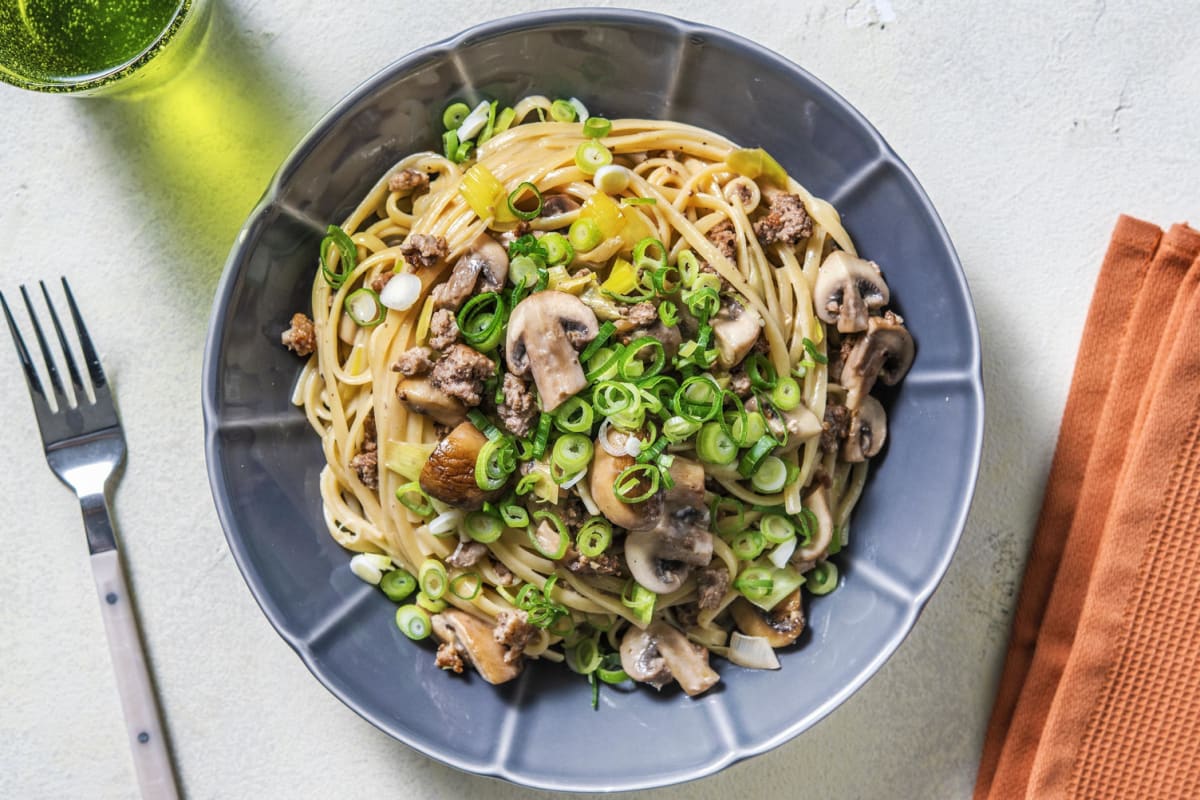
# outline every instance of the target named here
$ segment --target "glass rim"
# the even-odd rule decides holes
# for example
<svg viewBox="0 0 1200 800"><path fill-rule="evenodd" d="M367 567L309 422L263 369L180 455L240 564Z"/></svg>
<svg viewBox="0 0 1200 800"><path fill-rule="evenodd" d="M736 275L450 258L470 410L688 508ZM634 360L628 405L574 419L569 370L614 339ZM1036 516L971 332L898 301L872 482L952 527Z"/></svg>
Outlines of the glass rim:
<svg viewBox="0 0 1200 800"><path fill-rule="evenodd" d="M81 76L77 79L49 80L34 80L15 72L0 62L0 81L22 89L52 93L81 93L107 86L114 83L128 73L133 72L154 59L163 45L174 38L186 20L189 11L201 4L204 0L180 0L170 19L156 37L134 57L103 72Z"/></svg>

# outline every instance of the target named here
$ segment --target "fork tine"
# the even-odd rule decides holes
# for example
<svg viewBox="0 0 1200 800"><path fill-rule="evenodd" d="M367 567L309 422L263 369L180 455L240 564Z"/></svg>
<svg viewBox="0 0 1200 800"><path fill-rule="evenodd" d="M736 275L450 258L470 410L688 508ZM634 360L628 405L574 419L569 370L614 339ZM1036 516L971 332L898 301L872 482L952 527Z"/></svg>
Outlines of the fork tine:
<svg viewBox="0 0 1200 800"><path fill-rule="evenodd" d="M77 367L74 357L66 339L63 329L47 289L43 281L38 281L57 336L75 392L77 403L82 403L86 398L85 391L81 375Z"/></svg>
<svg viewBox="0 0 1200 800"><path fill-rule="evenodd" d="M106 379L102 366L86 328L66 278L64 276L61 280L76 331L79 337L82 352L95 389L98 392L106 386Z"/></svg>
<svg viewBox="0 0 1200 800"><path fill-rule="evenodd" d="M56 362L50 350L25 286L21 285L20 289L34 330L35 336L42 354L50 381L52 386L59 411L65 410L68 406L66 394L58 370Z"/></svg>
<svg viewBox="0 0 1200 800"><path fill-rule="evenodd" d="M14 320L8 305L2 293L0 293L0 302L25 375L28 387L35 401L35 408L40 400L41 405L48 409L44 390L32 360Z"/></svg>

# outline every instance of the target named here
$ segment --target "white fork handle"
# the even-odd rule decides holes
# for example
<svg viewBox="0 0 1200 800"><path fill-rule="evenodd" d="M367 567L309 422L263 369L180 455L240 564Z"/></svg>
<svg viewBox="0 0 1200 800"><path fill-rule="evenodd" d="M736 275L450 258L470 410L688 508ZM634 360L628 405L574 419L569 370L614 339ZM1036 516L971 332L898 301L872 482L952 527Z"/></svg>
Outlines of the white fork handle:
<svg viewBox="0 0 1200 800"><path fill-rule="evenodd" d="M130 743L138 783L144 800L175 800L178 796L174 773L160 719L158 704L151 681L132 603L117 549L91 555L92 565Z"/></svg>

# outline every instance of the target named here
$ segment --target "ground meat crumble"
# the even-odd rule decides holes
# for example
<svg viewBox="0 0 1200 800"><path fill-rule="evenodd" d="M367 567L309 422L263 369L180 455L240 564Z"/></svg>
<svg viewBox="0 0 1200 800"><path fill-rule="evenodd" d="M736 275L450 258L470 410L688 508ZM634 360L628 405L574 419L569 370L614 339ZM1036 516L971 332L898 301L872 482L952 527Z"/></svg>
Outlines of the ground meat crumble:
<svg viewBox="0 0 1200 800"><path fill-rule="evenodd" d="M504 610L497 617L497 622L492 635L506 650L504 657L505 663L514 663L522 657L525 648L537 635L537 628L528 622L528 614L522 610Z"/></svg>
<svg viewBox="0 0 1200 800"><path fill-rule="evenodd" d="M298 312L292 316L289 328L281 334L281 344L300 356L309 356L316 348L316 337L314 323L304 314Z"/></svg>
<svg viewBox="0 0 1200 800"><path fill-rule="evenodd" d="M723 565L716 567L708 567L700 570L697 576L697 585L698 595L697 604L700 609L710 610L719 607L722 599L728 590L730 581L729 572Z"/></svg>
<svg viewBox="0 0 1200 800"><path fill-rule="evenodd" d="M625 574L623 562L619 555L611 553L603 553L594 557L590 557L580 554L572 548L568 552L565 563L568 570L575 574L590 575L603 575L620 577Z"/></svg>
<svg viewBox="0 0 1200 800"><path fill-rule="evenodd" d="M442 643L437 650L435 661L435 665L439 668L452 671L457 674L461 674L464 670L464 663L458 650L457 646L451 643Z"/></svg>
<svg viewBox="0 0 1200 800"><path fill-rule="evenodd" d="M453 553L445 559L445 564L459 568L466 568L474 566L488 554L488 549L486 545L475 541L460 542Z"/></svg>
<svg viewBox="0 0 1200 800"><path fill-rule="evenodd" d="M408 193L415 193L428 188L430 181L429 175L422 171L409 168L393 174L389 177L388 184L389 191Z"/></svg>
<svg viewBox="0 0 1200 800"><path fill-rule="evenodd" d="M429 346L438 351L444 351L459 340L460 334L455 314L451 309L440 309L432 314L430 321L429 338Z"/></svg>
<svg viewBox="0 0 1200 800"><path fill-rule="evenodd" d="M434 386L446 394L457 398L470 407L478 406L482 399L483 383L495 373L495 364L490 358L463 344L454 344L433 367L431 379Z"/></svg>
<svg viewBox="0 0 1200 800"><path fill-rule="evenodd" d="M419 346L410 349L402 353L392 368L407 377L421 376L429 373L433 367L433 352L429 347Z"/></svg>
<svg viewBox="0 0 1200 800"><path fill-rule="evenodd" d="M361 451L350 460L350 467L354 469L360 481L368 488L372 490L378 490L378 460L377 435L373 411L364 422L364 436Z"/></svg>
<svg viewBox="0 0 1200 800"><path fill-rule="evenodd" d="M529 433L538 414L535 398L525 381L511 373L505 373L502 386L505 402L497 407L497 414L505 428L515 436L524 437Z"/></svg>
<svg viewBox="0 0 1200 800"><path fill-rule="evenodd" d="M412 234L405 241L401 247L401 252L407 262L415 269L431 267L446 256L448 252L448 245L445 237L422 234Z"/></svg>
<svg viewBox="0 0 1200 800"><path fill-rule="evenodd" d="M851 413L845 405L831 404L826 406L820 441L821 452L829 453L836 452L849 433Z"/></svg>
<svg viewBox="0 0 1200 800"><path fill-rule="evenodd" d="M737 235L735 227L730 220L726 219L715 226L706 233L706 238L715 245L720 252L731 261L736 261L737 255Z"/></svg>
<svg viewBox="0 0 1200 800"><path fill-rule="evenodd" d="M812 222L799 196L794 194L778 194L771 200L768 213L754 224L754 231L759 241L764 247L779 242L794 245L809 237L812 232Z"/></svg>

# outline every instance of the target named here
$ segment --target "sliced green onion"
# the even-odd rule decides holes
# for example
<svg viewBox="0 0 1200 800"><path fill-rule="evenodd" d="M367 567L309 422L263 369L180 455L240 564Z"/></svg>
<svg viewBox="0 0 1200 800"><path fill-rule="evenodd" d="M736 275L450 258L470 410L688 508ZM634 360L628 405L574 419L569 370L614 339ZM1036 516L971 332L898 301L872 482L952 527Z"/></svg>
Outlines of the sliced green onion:
<svg viewBox="0 0 1200 800"><path fill-rule="evenodd" d="M335 289L340 288L355 268L357 264L357 247L343 229L335 225L330 225L327 229L327 233L320 245L320 253L319 260L322 273L327 283ZM339 269L335 272L329 264L329 250L332 245L339 253Z"/></svg>
<svg viewBox="0 0 1200 800"><path fill-rule="evenodd" d="M807 573L805 585L809 592L814 595L824 595L833 591L837 586L839 574L836 565L828 561L824 561L817 564L812 570Z"/></svg>
<svg viewBox="0 0 1200 800"><path fill-rule="evenodd" d="M648 624L652 616L657 595L631 578L626 584L622 592L622 604L633 611L641 623Z"/></svg>
<svg viewBox="0 0 1200 800"><path fill-rule="evenodd" d="M845 534L845 530L835 525L830 542L826 550L826 557L831 556L836 554L841 551L844 546L843 539Z"/></svg>
<svg viewBox="0 0 1200 800"><path fill-rule="evenodd" d="M432 630L430 618L427 612L418 606L409 604L398 608L395 615L395 621L397 626L404 635L413 640L421 640L427 638Z"/></svg>
<svg viewBox="0 0 1200 800"><path fill-rule="evenodd" d="M563 264L564 265L570 264L574 258L574 250L567 237L557 232L550 232L541 237L541 243L546 251L546 263L551 266Z"/></svg>
<svg viewBox="0 0 1200 800"><path fill-rule="evenodd" d="M447 572L442 562L434 558L427 558L421 564L418 571L418 581L422 592L432 600L442 599L447 587Z"/></svg>
<svg viewBox="0 0 1200 800"><path fill-rule="evenodd" d="M576 670L581 674L591 674L601 665L602 657L595 639L590 637L582 640L575 646L574 655Z"/></svg>
<svg viewBox="0 0 1200 800"><path fill-rule="evenodd" d="M617 375L620 350L607 347L599 347L586 361L587 370L584 376L589 383L612 380Z"/></svg>
<svg viewBox="0 0 1200 800"><path fill-rule="evenodd" d="M771 395L772 402L782 411L792 410L799 406L802 398L801 388L795 378L786 375L779 377Z"/></svg>
<svg viewBox="0 0 1200 800"><path fill-rule="evenodd" d="M720 310L720 298L718 290L708 287L699 289L693 289L683 293L683 299L689 310L703 326L707 321Z"/></svg>
<svg viewBox="0 0 1200 800"><path fill-rule="evenodd" d="M617 195L626 190L630 180L630 171L623 166L612 164L607 164L596 168L593 179L593 185L601 192L611 195Z"/></svg>
<svg viewBox="0 0 1200 800"><path fill-rule="evenodd" d="M665 421L662 428L663 437L673 443L683 442L701 429L702 423L686 419L681 416L672 416Z"/></svg>
<svg viewBox="0 0 1200 800"><path fill-rule="evenodd" d="M482 580L478 572L466 572L455 576L449 583L449 592L457 598L466 601L471 601L477 598L482 588Z"/></svg>
<svg viewBox="0 0 1200 800"><path fill-rule="evenodd" d="M678 308L674 302L667 300L660 303L658 310L659 317L662 323L668 327L675 327L678 323Z"/></svg>
<svg viewBox="0 0 1200 800"><path fill-rule="evenodd" d="M580 361L585 363L591 359L611 338L615 331L615 324L610 321L605 321L600 327L596 336L585 348L580 355Z"/></svg>
<svg viewBox="0 0 1200 800"><path fill-rule="evenodd" d="M459 144L455 151L455 155L453 159L456 163L461 163L467 160L468 157L474 146L474 143L470 141L466 141Z"/></svg>
<svg viewBox="0 0 1200 800"><path fill-rule="evenodd" d="M733 534L743 529L745 525L745 507L741 501L733 497L715 496L710 509L710 513L714 529L718 534L724 536Z"/></svg>
<svg viewBox="0 0 1200 800"><path fill-rule="evenodd" d="M591 517L579 530L576 537L576 547L580 554L589 558L599 557L612 543L612 525L605 517Z"/></svg>
<svg viewBox="0 0 1200 800"><path fill-rule="evenodd" d="M474 541L482 543L488 543L496 541L502 535L504 526L499 516L482 511L472 511L467 514L463 523L463 529L467 536Z"/></svg>
<svg viewBox="0 0 1200 800"><path fill-rule="evenodd" d="M554 101L551 106L549 112L552 120L558 122L573 122L576 118L576 109L569 101L560 99Z"/></svg>
<svg viewBox="0 0 1200 800"><path fill-rule="evenodd" d="M457 156L460 144L457 134L455 130L448 130L442 135L443 143L443 151L446 158L451 161L456 163L460 162Z"/></svg>
<svg viewBox="0 0 1200 800"><path fill-rule="evenodd" d="M821 353L817 348L816 344L807 338L803 338L802 342L805 349L814 362L821 364L827 364L828 360L827 356Z"/></svg>
<svg viewBox="0 0 1200 800"><path fill-rule="evenodd" d="M779 544L790 540L796 536L796 527L788 517L775 513L763 515L759 523L759 529L766 541L772 544Z"/></svg>
<svg viewBox="0 0 1200 800"><path fill-rule="evenodd" d="M469 114L471 109L468 105L462 102L455 102L448 106L444 109L442 120L444 128L449 131L457 129Z"/></svg>
<svg viewBox="0 0 1200 800"><path fill-rule="evenodd" d="M665 351L662 343L650 336L644 336L636 339L624 348L620 357L618 371L622 379L629 381L648 378L657 375L665 364ZM641 351L650 349L650 361L648 364L640 360Z"/></svg>
<svg viewBox="0 0 1200 800"><path fill-rule="evenodd" d="M539 420L533 443L533 459L539 459L544 455L548 442L550 430L553 422L553 418L550 414L542 413Z"/></svg>
<svg viewBox="0 0 1200 800"><path fill-rule="evenodd" d="M594 419L594 412L591 405L581 397L575 396L568 399L553 412L554 423L559 430L569 433L577 433L590 432Z"/></svg>
<svg viewBox="0 0 1200 800"><path fill-rule="evenodd" d="M395 569L384 574L379 585L386 596L393 602L401 602L411 595L417 589L417 582L412 574L402 569Z"/></svg>
<svg viewBox="0 0 1200 800"><path fill-rule="evenodd" d="M418 481L413 481L396 488L395 495L397 501L410 511L418 516L425 517L431 516L435 510L429 497L421 487Z"/></svg>
<svg viewBox="0 0 1200 800"><path fill-rule="evenodd" d="M344 301L344 308L350 318L360 327L374 327L386 320L387 310L380 301L379 296L372 288L362 287L348 294Z"/></svg>
<svg viewBox="0 0 1200 800"><path fill-rule="evenodd" d="M732 437L716 422L708 422L703 425L697 438L696 447L697 455L701 461L710 464L719 465L730 464L737 458L738 448Z"/></svg>
<svg viewBox="0 0 1200 800"><path fill-rule="evenodd" d="M767 432L765 419L760 412L744 413L737 415L728 428L729 433L739 447L749 447Z"/></svg>
<svg viewBox="0 0 1200 800"><path fill-rule="evenodd" d="M593 219L579 218L572 223L568 232L568 240L576 252L588 252L600 244L603 239L603 235L598 225Z"/></svg>
<svg viewBox="0 0 1200 800"><path fill-rule="evenodd" d="M593 402L596 412L603 416L611 416L628 412L641 406L641 399L636 387L630 383L614 381L603 381L596 384L593 389Z"/></svg>
<svg viewBox="0 0 1200 800"><path fill-rule="evenodd" d="M535 550L544 557L553 560L558 560L564 557L570 544L569 534L561 518L553 512L542 510L537 510L533 512L534 521L548 521L558 537L557 543L553 550L545 548L539 538L534 527L530 526L527 530L528 537Z"/></svg>
<svg viewBox="0 0 1200 800"><path fill-rule="evenodd" d="M628 676L621 667L620 657L618 653L608 653L602 659L601 666L597 669L595 674L604 682L608 684L617 684L628 680Z"/></svg>
<svg viewBox="0 0 1200 800"><path fill-rule="evenodd" d="M510 107L506 107L498 114L493 129L493 136L494 136L508 129L512 124L515 119L515 110Z"/></svg>
<svg viewBox="0 0 1200 800"><path fill-rule="evenodd" d="M639 241L633 248L632 254L634 266L640 270L653 270L667 267L667 250L661 241L652 237L648 237ZM652 248L657 251L657 255L651 252Z"/></svg>
<svg viewBox="0 0 1200 800"><path fill-rule="evenodd" d="M612 123L608 119L593 116L584 121L583 126L583 135L589 138L598 139L608 135L612 127Z"/></svg>
<svg viewBox="0 0 1200 800"><path fill-rule="evenodd" d="M503 486L516 468L516 449L511 437L502 436L486 442L480 450L475 463L475 477L477 486L484 491L493 491Z"/></svg>
<svg viewBox="0 0 1200 800"><path fill-rule="evenodd" d="M785 483L787 471L784 462L776 456L766 456L751 476L751 484L757 491L768 494L776 493L782 490Z"/></svg>
<svg viewBox="0 0 1200 800"><path fill-rule="evenodd" d="M761 567L752 567L743 571L735 580L733 584L735 589L751 600L761 600L771 593L774 583L771 570Z"/></svg>
<svg viewBox="0 0 1200 800"><path fill-rule="evenodd" d="M702 422L716 418L721 410L723 398L722 391L710 376L702 375L687 378L675 394L672 403L674 413L689 421Z"/></svg>
<svg viewBox="0 0 1200 800"><path fill-rule="evenodd" d="M457 324L465 341L476 349L485 352L495 349L503 337L506 318L506 309L503 296L496 292L485 292L470 298L457 315Z"/></svg>
<svg viewBox="0 0 1200 800"><path fill-rule="evenodd" d="M510 260L509 271L509 277L515 287L531 287L537 283L540 265L533 257L526 255L517 255Z"/></svg>
<svg viewBox="0 0 1200 800"><path fill-rule="evenodd" d="M729 542L730 547L739 560L752 561L762 554L766 544L764 535L759 530L748 529L735 534Z"/></svg>
<svg viewBox="0 0 1200 800"><path fill-rule="evenodd" d="M688 289L692 288L697 278L700 274L700 263L698 259L691 250L682 250L677 257L676 265L680 272L681 282L684 288Z"/></svg>
<svg viewBox="0 0 1200 800"><path fill-rule="evenodd" d="M612 163L613 157L611 151L597 140L590 140L582 143L577 148L575 156L575 164L585 175L594 175L598 169Z"/></svg>
<svg viewBox="0 0 1200 800"><path fill-rule="evenodd" d="M482 433L489 439L499 438L502 434L497 427L493 425L483 413L477 409L470 409L467 413L469 421Z"/></svg>
<svg viewBox="0 0 1200 800"><path fill-rule="evenodd" d="M744 368L754 389L760 391L769 391L775 387L777 380L776 371L766 356L761 353L753 353L744 361Z"/></svg>
<svg viewBox="0 0 1200 800"><path fill-rule="evenodd" d="M618 474L614 487L617 498L623 502L632 504L647 500L657 492L659 487L661 476L660 470L652 465L638 463L625 468Z"/></svg>
<svg viewBox="0 0 1200 800"><path fill-rule="evenodd" d="M497 111L498 101L493 100L490 104L487 121L482 130L476 139L477 143L481 146L495 134L496 113Z"/></svg>
<svg viewBox="0 0 1200 800"><path fill-rule="evenodd" d="M593 453L593 444L589 437L579 433L569 433L560 437L555 443L551 457L551 465L556 465L567 475L573 475L586 468L590 464Z"/></svg>
<svg viewBox="0 0 1200 800"><path fill-rule="evenodd" d="M738 466L738 472L744 478L750 477L758 468L776 446L776 442L768 436L764 435L742 456Z"/></svg>
<svg viewBox="0 0 1200 800"><path fill-rule="evenodd" d="M529 523L529 518L527 510L522 506L516 503L506 503L501 505L499 511L503 523L509 527L518 528L527 526Z"/></svg>
<svg viewBox="0 0 1200 800"><path fill-rule="evenodd" d="M416 595L416 602L418 606L427 611L434 614L439 613L447 608L447 602L443 599L434 599L430 597L422 591L418 591Z"/></svg>
<svg viewBox="0 0 1200 800"><path fill-rule="evenodd" d="M521 182L516 189L508 195L507 204L509 211L521 220L528 221L534 219L540 215L543 207L543 198L541 193L532 182ZM530 192L536 200L536 207L531 210L522 210L517 204L525 192Z"/></svg>
<svg viewBox="0 0 1200 800"><path fill-rule="evenodd" d="M620 206L627 206L652 205L657 205L657 199L650 197L627 197L620 200Z"/></svg>
<svg viewBox="0 0 1200 800"><path fill-rule="evenodd" d="M510 259L514 259L519 256L527 256L539 262L539 266L544 265L547 259L547 253L539 238L531 234L525 234L509 244L508 253Z"/></svg>

